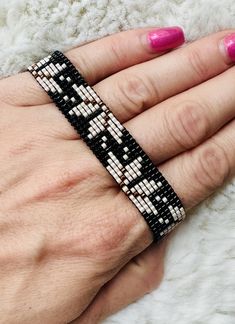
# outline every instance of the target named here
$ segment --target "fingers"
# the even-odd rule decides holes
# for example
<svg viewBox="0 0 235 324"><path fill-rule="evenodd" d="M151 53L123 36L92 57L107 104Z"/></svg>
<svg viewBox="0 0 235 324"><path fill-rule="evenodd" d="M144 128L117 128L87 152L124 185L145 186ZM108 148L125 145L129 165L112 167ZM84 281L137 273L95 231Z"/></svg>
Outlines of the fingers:
<svg viewBox="0 0 235 324"><path fill-rule="evenodd" d="M224 125L235 117L235 98L234 94L235 72L235 67L212 79L166 101L134 118L125 124L126 126L140 144L150 156L153 161L158 164L184 151L196 146L212 135Z"/></svg>
<svg viewBox="0 0 235 324"><path fill-rule="evenodd" d="M190 151L181 154L163 164L160 169L171 184L176 192L182 200L184 206L188 209L195 206L210 195L235 173L235 120L233 120L213 136L202 144Z"/></svg>
<svg viewBox="0 0 235 324"><path fill-rule="evenodd" d="M222 40L227 36L230 31L225 31L205 37L189 45L150 61L132 67L114 75L97 84L95 88L102 98L116 115L123 122L128 120L147 109L170 97L188 89L223 72L231 66L232 60L224 48Z"/></svg>
<svg viewBox="0 0 235 324"><path fill-rule="evenodd" d="M177 26L172 28L163 28L153 29L147 28L127 31L112 35L96 41L92 42L70 51L66 54L76 67L84 76L88 83L92 85L112 74L128 67L148 60L161 54L167 50L174 48L180 45L184 42L184 38L183 31ZM50 102L49 98L33 79L28 72L3 80L1 84L0 94L3 101L12 104L22 106L28 106L44 104Z"/></svg>
<svg viewBox="0 0 235 324"><path fill-rule="evenodd" d="M102 288L96 297L84 313L76 320L71 323L76 324L94 324L99 323L107 317L122 309L151 291L159 285L163 276L164 266L164 256L167 244L167 239L157 244L153 244L143 252L137 256L131 261L109 282Z"/></svg>
<svg viewBox="0 0 235 324"><path fill-rule="evenodd" d="M145 85L141 78L137 79L133 82L129 80L129 89L127 86L127 93L120 95L119 99L124 98L131 103L136 103L135 107L130 109L117 103L112 108L114 114L118 116L119 120L122 122L130 118L133 114L137 114L138 116L125 123L127 127L141 145L143 145L147 152L156 163L160 163L174 155L199 143L207 137L211 135L232 118L234 117L234 98L233 94L234 70L233 68L196 87L173 97L138 115L142 105L138 106L142 99L143 95L150 99L149 104L154 102L151 100L156 97L152 84ZM224 52L219 51L221 39L221 33L197 42L192 46L197 47L201 54L202 59L206 59L203 64L208 64L208 69L215 72L228 68L225 62ZM45 107L45 113L49 115L54 114L56 123L50 126L60 130L61 135L67 138L77 138L77 135L72 127L68 129L66 120L60 118L58 110L54 104L49 104ZM102 83L100 83L95 86L102 98L106 98L105 102L111 102L118 92L117 84L110 82L106 86L99 88ZM177 57L187 57L187 48L178 50L173 54ZM205 50L204 57L201 49L204 45L199 44L211 42L210 51ZM194 69L188 65L185 72L192 76ZM172 81L178 86L180 81L183 85L187 85L178 78L176 83L175 79ZM187 88L190 84L190 78L183 74L183 78L188 79ZM169 90L168 95L171 95L172 85L169 80ZM150 62L157 65L157 61L164 58L163 57L155 59L156 63ZM179 51L184 51L185 55L178 55ZM179 64L175 62L175 70ZM208 58L213 58L210 63ZM186 66L186 61L181 65ZM174 74L178 71L171 71ZM129 100L132 95L135 97ZM221 94L221 89L225 90ZM106 80L111 80L111 77Z"/></svg>

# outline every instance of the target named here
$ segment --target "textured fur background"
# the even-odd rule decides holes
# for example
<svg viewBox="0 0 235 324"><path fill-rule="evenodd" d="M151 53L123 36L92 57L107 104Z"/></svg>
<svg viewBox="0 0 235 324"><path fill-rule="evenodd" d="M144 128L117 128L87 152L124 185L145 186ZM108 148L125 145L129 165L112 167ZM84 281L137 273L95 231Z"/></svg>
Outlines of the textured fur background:
<svg viewBox="0 0 235 324"><path fill-rule="evenodd" d="M192 40L212 32L231 27L235 27L235 0L103 0L93 1L83 0L79 1L71 0L66 1L48 0L0 0L0 73L1 77L17 72L35 60L55 49L64 50L88 40L94 39L115 31L141 26L156 25L160 26L171 25L181 25L185 30L188 40ZM107 320L107 324L174 324L235 324L235 181L232 181L199 207L176 232L169 247L166 259L166 271L164 280L159 289Z"/></svg>

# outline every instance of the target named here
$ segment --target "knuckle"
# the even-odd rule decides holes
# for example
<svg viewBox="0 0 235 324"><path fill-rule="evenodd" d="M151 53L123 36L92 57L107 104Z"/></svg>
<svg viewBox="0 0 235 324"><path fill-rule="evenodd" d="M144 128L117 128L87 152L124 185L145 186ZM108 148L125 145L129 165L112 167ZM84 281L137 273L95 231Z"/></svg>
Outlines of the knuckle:
<svg viewBox="0 0 235 324"><path fill-rule="evenodd" d="M8 134L11 136L17 137L17 141L13 141L7 146L6 147L5 153L8 158L16 158L20 156L28 155L35 151L41 146L43 145L43 141L41 137L37 134L36 133L32 135L31 131L27 130L25 130L25 125L16 125L14 130L13 131L11 123L7 122L6 123L3 127L5 135ZM22 134L22 137L17 135Z"/></svg>
<svg viewBox="0 0 235 324"><path fill-rule="evenodd" d="M120 205L120 200L117 195L114 194L113 197L112 202L104 211L102 215L100 223L98 222L100 226L99 230L96 234L96 241L98 243L100 254L103 258L110 258L110 254L112 254L114 258L121 253L120 251L125 247L128 251L128 245L131 244L128 238L130 232L136 227L139 229L138 219L136 216L135 212L132 208L128 211L128 207L122 204L122 208ZM139 245L140 243L135 241L135 245ZM127 217L121 215L128 215L128 219ZM128 256L123 256L121 257L125 258Z"/></svg>
<svg viewBox="0 0 235 324"><path fill-rule="evenodd" d="M128 257L122 253L130 246L134 249L136 242L131 242L129 235L135 226L142 234L142 228L139 224L139 217L136 217L136 210L133 208L129 208L129 204L120 204L120 195L124 198L119 189L115 187L110 187L108 192L106 186L106 177L103 181L104 175L101 176L99 170L103 171L98 162L95 168L93 161L85 163L80 161L81 163L71 166L67 164L66 171L63 165L59 164L58 167L52 166L52 170L47 168L43 173L43 185L37 186L37 192L33 195L33 199L40 201L45 199L52 198L61 202L67 201L68 196L70 197L71 205L75 210L75 214L80 211L82 217L83 229L72 236L70 240L66 233L71 233L75 227L79 218L72 218L72 222L67 222L67 216L61 217L61 223L59 232L59 236L64 237L61 247L55 246L55 250L68 251L68 245L71 255L78 256L82 254L92 258L101 264L106 264L111 269L114 264L117 264L119 259L125 259ZM141 242L137 242L139 244L144 244Z"/></svg>
<svg viewBox="0 0 235 324"><path fill-rule="evenodd" d="M149 104L149 100L153 97L153 89L150 80L145 75L144 79L137 75L129 74L131 73L125 73L117 82L117 94L120 104L124 107L125 111L129 118L130 118L144 111Z"/></svg>
<svg viewBox="0 0 235 324"><path fill-rule="evenodd" d="M168 130L173 141L179 145L184 149L188 149L197 145L205 138L210 134L211 129L210 122L206 114L207 108L201 105L201 103L189 100L184 102L177 107L172 114L172 110L165 110L165 114L164 119Z"/></svg>
<svg viewBox="0 0 235 324"><path fill-rule="evenodd" d="M123 262L123 264L127 263L134 255L136 255L145 249L152 237L150 232L144 221L140 220L135 208L130 205L123 196L123 193L116 189L109 191L108 199L109 203L106 203L106 208L102 208L102 215L99 215L96 224L96 228L94 232L95 243L95 251L99 251L99 259L106 263L108 265L116 264L118 260ZM129 235L132 233L136 233L136 235ZM110 194L112 195L112 199L110 199Z"/></svg>
<svg viewBox="0 0 235 324"><path fill-rule="evenodd" d="M98 191L96 194L97 200L91 205L89 198L84 201L82 207L79 208L82 216L82 226L81 230L70 237L68 234L75 228L74 223L78 225L78 220L73 219L71 224L69 223L66 229L65 225L67 221L65 218L60 227L60 237L64 237L62 248L57 246L56 245L56 250L60 250L68 252L76 257L83 255L90 258L99 263L102 270L109 271L121 261L125 264L128 260L129 256L124 253L127 249L130 239L128 235L132 229L130 225L127 229L125 220L122 223L120 215L116 211L118 207L114 208L115 195L110 199L109 195L109 203L108 203L104 204L103 194L100 198ZM105 265L106 270L104 268Z"/></svg>
<svg viewBox="0 0 235 324"><path fill-rule="evenodd" d="M26 154L34 150L38 143L37 139L36 139L30 138L32 139L26 139L21 141L21 142L14 145L9 148L8 154L10 158L18 156L23 156L21 155Z"/></svg>
<svg viewBox="0 0 235 324"><path fill-rule="evenodd" d="M120 69L123 65L123 63L128 54L128 48L124 46L123 41L123 37L122 33L118 33L115 37L110 37L109 42L110 42L109 47L110 51L109 52L112 57L112 62L115 61L115 63L116 67ZM122 46L120 46L120 43L122 43Z"/></svg>
<svg viewBox="0 0 235 324"><path fill-rule="evenodd" d="M56 199L60 199L68 196L68 192L75 188L82 191L84 195L89 195L89 186L86 190L87 180L90 179L93 187L98 186L98 182L100 181L100 176L96 172L96 164L92 165L95 161L85 158L78 162L65 160L66 161L52 162L48 162L46 169L41 170L41 177L42 181L40 186L38 186L36 191L34 195L37 200L43 200L48 198L46 197L51 197Z"/></svg>
<svg viewBox="0 0 235 324"><path fill-rule="evenodd" d="M122 243L125 236L126 230L123 226L114 220L115 218L118 219L116 213L107 209L107 210L103 212L102 217L100 214L99 220L96 224L98 230L94 235L94 240L92 246L94 243L94 251L99 251L99 257L103 260L107 260L107 262L115 263L114 260L116 257L117 252ZM110 220L111 217L113 220Z"/></svg>
<svg viewBox="0 0 235 324"><path fill-rule="evenodd" d="M188 53L188 58L189 64L191 67L195 76L195 80L198 82L202 80L206 79L209 73L209 68L207 63L206 65L206 62L204 58L205 56L203 52L199 52L201 51L198 49L191 48L191 49Z"/></svg>
<svg viewBox="0 0 235 324"><path fill-rule="evenodd" d="M212 141L207 145L199 150L197 160L194 170L194 178L201 186L205 187L210 190L214 190L216 188L220 187L228 177L231 169L227 152L223 147L214 141Z"/></svg>

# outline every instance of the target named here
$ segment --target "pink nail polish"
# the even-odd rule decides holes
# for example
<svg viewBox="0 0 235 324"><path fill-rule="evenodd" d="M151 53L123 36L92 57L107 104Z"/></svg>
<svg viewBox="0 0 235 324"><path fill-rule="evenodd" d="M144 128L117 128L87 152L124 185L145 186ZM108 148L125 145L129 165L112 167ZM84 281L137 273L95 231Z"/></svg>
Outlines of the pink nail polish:
<svg viewBox="0 0 235 324"><path fill-rule="evenodd" d="M183 30L179 27L167 27L165 28L157 29L150 31L147 37L151 47L154 51L158 52L162 52L171 49L175 48L181 45L185 42L185 39Z"/></svg>
<svg viewBox="0 0 235 324"><path fill-rule="evenodd" d="M229 35L224 38L224 44L226 51L228 55L232 61L235 61L235 33Z"/></svg>

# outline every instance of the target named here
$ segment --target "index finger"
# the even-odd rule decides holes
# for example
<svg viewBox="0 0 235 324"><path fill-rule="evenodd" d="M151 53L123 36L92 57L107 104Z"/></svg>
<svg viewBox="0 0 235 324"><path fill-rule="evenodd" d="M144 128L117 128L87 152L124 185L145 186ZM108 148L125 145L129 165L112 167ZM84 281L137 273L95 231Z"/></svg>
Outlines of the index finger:
<svg viewBox="0 0 235 324"><path fill-rule="evenodd" d="M179 27L168 27L166 28L147 28L131 30L118 33L84 45L66 52L66 55L85 78L90 85L93 85L99 81L117 72L134 65L151 59L160 55L166 51L179 46L184 43L184 35L183 30ZM51 102L47 95L33 79L30 74L27 72L1 81L0 96L4 102L18 106L29 106L45 104Z"/></svg>

